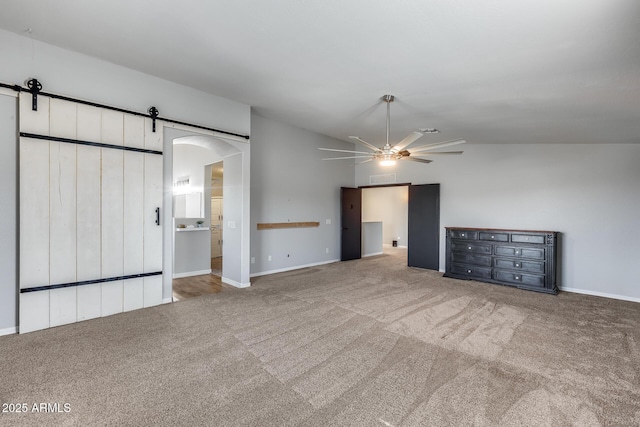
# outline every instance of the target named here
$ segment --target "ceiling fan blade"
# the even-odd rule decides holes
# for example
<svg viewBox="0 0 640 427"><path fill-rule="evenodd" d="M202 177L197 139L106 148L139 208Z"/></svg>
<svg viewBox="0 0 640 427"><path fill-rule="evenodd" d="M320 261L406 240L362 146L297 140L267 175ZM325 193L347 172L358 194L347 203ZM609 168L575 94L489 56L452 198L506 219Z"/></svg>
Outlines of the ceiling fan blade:
<svg viewBox="0 0 640 427"><path fill-rule="evenodd" d="M369 152L364 152L348 150L335 149L323 148L317 148L320 150L326 151L341 152L359 154L374 154Z"/></svg>
<svg viewBox="0 0 640 427"><path fill-rule="evenodd" d="M380 151L380 149L369 143L365 141L359 137L355 136L349 136L349 138L359 142L360 143L375 151Z"/></svg>
<svg viewBox="0 0 640 427"><path fill-rule="evenodd" d="M347 157L343 157L325 158L321 160L334 160L351 159L366 158L370 158L370 156L351 156Z"/></svg>
<svg viewBox="0 0 640 427"><path fill-rule="evenodd" d="M454 140L448 141L432 144L427 145L407 150L412 154L417 152L424 151L432 150L445 147L448 146L462 144L467 142L465 140L457 139L459 140Z"/></svg>
<svg viewBox="0 0 640 427"><path fill-rule="evenodd" d="M450 152L428 152L411 154L411 156L421 156L440 155L459 155L463 153L463 151L452 151Z"/></svg>
<svg viewBox="0 0 640 427"><path fill-rule="evenodd" d="M407 160L417 162L426 163L430 163L433 161L431 160L418 158L410 157L402 157L402 160Z"/></svg>
<svg viewBox="0 0 640 427"><path fill-rule="evenodd" d="M373 161L374 159L375 158L370 158L370 159L359 162L356 164L361 164Z"/></svg>
<svg viewBox="0 0 640 427"><path fill-rule="evenodd" d="M425 135L424 134L416 131L412 133L406 137L401 141L393 147L393 150L398 151L400 151L414 142L418 139Z"/></svg>

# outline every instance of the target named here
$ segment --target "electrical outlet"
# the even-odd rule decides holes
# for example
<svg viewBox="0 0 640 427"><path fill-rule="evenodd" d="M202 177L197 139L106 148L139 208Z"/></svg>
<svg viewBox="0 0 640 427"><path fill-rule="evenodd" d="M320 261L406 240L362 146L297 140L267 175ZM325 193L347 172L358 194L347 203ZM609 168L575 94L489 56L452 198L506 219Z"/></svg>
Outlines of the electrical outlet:
<svg viewBox="0 0 640 427"><path fill-rule="evenodd" d="M331 223L331 219L326 219L325 221L326 225L330 225Z"/></svg>
<svg viewBox="0 0 640 427"><path fill-rule="evenodd" d="M326 248L325 251L327 253L329 253L329 248Z"/></svg>
<svg viewBox="0 0 640 427"><path fill-rule="evenodd" d="M251 257L251 264L255 264L255 257Z"/></svg>
<svg viewBox="0 0 640 427"><path fill-rule="evenodd" d="M270 254L268 257L268 261L272 261L272 257Z"/></svg>

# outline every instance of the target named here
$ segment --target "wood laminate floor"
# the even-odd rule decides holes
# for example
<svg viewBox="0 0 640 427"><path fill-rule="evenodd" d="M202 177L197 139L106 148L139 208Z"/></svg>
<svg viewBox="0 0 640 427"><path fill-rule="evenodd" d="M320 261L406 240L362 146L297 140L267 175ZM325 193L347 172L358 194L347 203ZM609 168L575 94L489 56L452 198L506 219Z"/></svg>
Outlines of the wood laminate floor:
<svg viewBox="0 0 640 427"><path fill-rule="evenodd" d="M222 266L222 257L211 259L211 266L213 273L204 275L194 276L176 279L173 279L173 297L174 301L178 300L182 300L195 297L222 292L227 287L221 281L220 275Z"/></svg>
<svg viewBox="0 0 640 427"><path fill-rule="evenodd" d="M212 274L219 276L222 276L222 257L217 257L215 258L211 258L211 266Z"/></svg>

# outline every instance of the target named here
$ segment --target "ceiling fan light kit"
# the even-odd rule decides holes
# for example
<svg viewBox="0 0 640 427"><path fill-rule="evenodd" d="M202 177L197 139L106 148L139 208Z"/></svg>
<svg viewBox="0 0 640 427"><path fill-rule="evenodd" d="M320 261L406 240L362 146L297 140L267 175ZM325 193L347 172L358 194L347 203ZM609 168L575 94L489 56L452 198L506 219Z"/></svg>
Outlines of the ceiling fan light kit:
<svg viewBox="0 0 640 427"><path fill-rule="evenodd" d="M432 128L423 128L410 134L397 144L393 146L390 145L390 105L396 98L392 95L382 95L381 100L387 103L386 126L386 143L383 147L379 148L357 136L349 136L349 138L363 145L374 152L368 152L323 148L319 150L347 153L352 155L348 157L340 157L326 158L322 160L334 160L368 158L358 164L378 160L381 166L390 166L395 165L396 160L407 160L422 163L431 163L432 160L419 158L415 156L428 156L434 154L441 154L458 155L463 153L462 151L442 152L432 152L430 151L448 146L460 144L467 142L464 140L458 139L431 144L411 149L407 149L408 146L426 134L432 134L439 133L439 130Z"/></svg>

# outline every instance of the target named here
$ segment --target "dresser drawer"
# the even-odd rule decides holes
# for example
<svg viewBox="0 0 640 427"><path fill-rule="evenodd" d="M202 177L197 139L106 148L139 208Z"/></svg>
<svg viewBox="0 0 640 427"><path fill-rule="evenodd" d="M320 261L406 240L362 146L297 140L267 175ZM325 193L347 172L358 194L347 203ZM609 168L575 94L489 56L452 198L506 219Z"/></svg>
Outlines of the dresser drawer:
<svg viewBox="0 0 640 427"><path fill-rule="evenodd" d="M495 255L510 257L518 257L545 260L545 248L533 248L521 247L505 246L497 245L495 248Z"/></svg>
<svg viewBox="0 0 640 427"><path fill-rule="evenodd" d="M518 234L513 233L511 237L511 241L515 243L520 243L541 244L545 244L545 236L541 235Z"/></svg>
<svg viewBox="0 0 640 427"><path fill-rule="evenodd" d="M490 255L492 252L492 246L489 244L485 244L472 242L466 243L461 242L452 243L452 250L458 252L477 253Z"/></svg>
<svg viewBox="0 0 640 427"><path fill-rule="evenodd" d="M450 230L451 237L456 239L473 240L477 240L478 238L478 232L476 231L462 230Z"/></svg>
<svg viewBox="0 0 640 427"><path fill-rule="evenodd" d="M480 232L479 235L479 240L493 241L504 242L508 242L509 240L509 234L507 233L498 233L484 232Z"/></svg>
<svg viewBox="0 0 640 427"><path fill-rule="evenodd" d="M517 270L521 270L527 272L531 272L536 273L545 274L545 262L528 261L516 260L511 259L495 258L494 261L493 266L497 268Z"/></svg>
<svg viewBox="0 0 640 427"><path fill-rule="evenodd" d="M456 252L452 252L451 257L451 261L454 262L474 265L478 266L482 266L491 267L491 261L493 259L489 256L477 255L466 253Z"/></svg>
<svg viewBox="0 0 640 427"><path fill-rule="evenodd" d="M482 267L462 264L452 263L451 268L452 273L470 277L473 277L487 279L491 279L492 274L490 273L492 272L491 268Z"/></svg>
<svg viewBox="0 0 640 427"><path fill-rule="evenodd" d="M500 281L506 282L514 284L520 284L539 287L544 287L545 283L544 276L529 274L523 274L516 272L495 269L494 272L494 279Z"/></svg>

